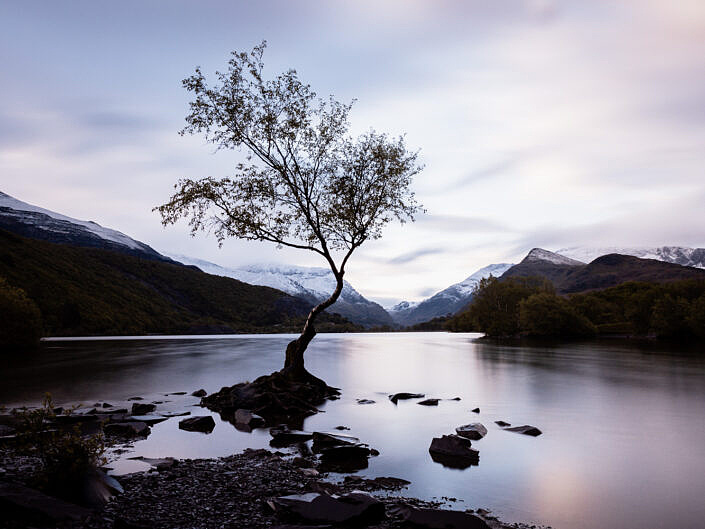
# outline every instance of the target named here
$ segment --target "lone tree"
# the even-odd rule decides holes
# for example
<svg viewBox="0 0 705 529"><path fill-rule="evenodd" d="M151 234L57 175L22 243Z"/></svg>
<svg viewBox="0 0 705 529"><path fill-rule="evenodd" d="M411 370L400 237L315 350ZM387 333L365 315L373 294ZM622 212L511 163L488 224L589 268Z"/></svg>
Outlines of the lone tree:
<svg viewBox="0 0 705 529"><path fill-rule="evenodd" d="M203 134L216 148L245 151L247 162L237 164L233 176L222 178L182 179L175 186L176 191L169 201L157 208L165 226L184 218L188 220L193 235L200 230L212 230L221 245L228 237L269 242L320 254L327 262L336 280L336 287L329 297L310 311L300 336L287 346L283 373L295 380L317 380L304 369L304 352L315 334L315 318L337 300L341 292L347 264L354 251L367 241L381 237L383 227L390 222L411 220L420 209L410 188L412 177L422 169L416 162L417 153L407 150L403 137L394 138L371 131L357 138L348 136L350 104L343 104L332 98L322 99L290 69L270 80L263 78L263 43L249 52L233 52L226 73L216 72L217 83L210 86L199 68L182 85L194 95L182 134Z"/></svg>

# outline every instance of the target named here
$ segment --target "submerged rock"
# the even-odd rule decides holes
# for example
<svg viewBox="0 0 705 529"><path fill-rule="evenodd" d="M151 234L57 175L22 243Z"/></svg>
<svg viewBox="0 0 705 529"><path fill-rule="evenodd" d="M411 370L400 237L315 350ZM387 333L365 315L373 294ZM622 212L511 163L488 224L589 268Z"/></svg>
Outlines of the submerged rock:
<svg viewBox="0 0 705 529"><path fill-rule="evenodd" d="M505 428L505 431L509 431L522 434L536 437L542 434L541 430L533 426L529 425L520 426Z"/></svg>
<svg viewBox="0 0 705 529"><path fill-rule="evenodd" d="M377 402L376 401L369 399L357 399L357 403L361 405L373 404Z"/></svg>
<svg viewBox="0 0 705 529"><path fill-rule="evenodd" d="M298 430L293 430L284 425L276 427L270 429L270 434L272 438L269 445L276 447L282 447L294 444L305 442L313 438L313 434L311 433Z"/></svg>
<svg viewBox="0 0 705 529"><path fill-rule="evenodd" d="M149 427L145 422L131 421L129 422L121 422L106 424L104 428L105 435L112 435L124 437L129 437L148 436L151 432Z"/></svg>
<svg viewBox="0 0 705 529"><path fill-rule="evenodd" d="M135 421L142 422L150 426L167 420L167 417L159 415L132 415L126 419L130 421Z"/></svg>
<svg viewBox="0 0 705 529"><path fill-rule="evenodd" d="M471 410L474 413L480 413L480 409L481 408L477 407Z"/></svg>
<svg viewBox="0 0 705 529"><path fill-rule="evenodd" d="M417 404L425 406L438 406L439 400L441 399L437 399L429 398L431 399L426 399L417 403Z"/></svg>
<svg viewBox="0 0 705 529"><path fill-rule="evenodd" d="M384 504L375 498L366 494L354 492L340 496L335 496L319 493L310 493L280 497L273 500L270 504L278 514L292 519L317 524L340 524L358 527L362 527L384 519L385 513Z"/></svg>
<svg viewBox="0 0 705 529"><path fill-rule="evenodd" d="M150 413L156 409L156 405L148 403L133 403L131 410L131 415L144 415Z"/></svg>
<svg viewBox="0 0 705 529"><path fill-rule="evenodd" d="M456 428L457 435L473 440L479 440L483 438L487 433L487 429L480 423L473 423L465 425Z"/></svg>
<svg viewBox="0 0 705 529"><path fill-rule="evenodd" d="M312 437L313 441L312 448L313 452L319 452L325 448L348 445L355 445L360 443L359 439L351 436L339 434L335 434L323 432L313 432Z"/></svg>
<svg viewBox="0 0 705 529"><path fill-rule="evenodd" d="M511 426L511 424L507 422L500 420L494 422L496 424L499 426L504 428L505 427Z"/></svg>
<svg viewBox="0 0 705 529"><path fill-rule="evenodd" d="M401 392L389 396L389 399L395 404L397 404L398 400L405 400L419 398L424 398L426 394L414 393Z"/></svg>
<svg viewBox="0 0 705 529"><path fill-rule="evenodd" d="M236 424L246 425L253 428L264 426L265 420L260 416L251 412L250 410L242 409L237 409L234 416Z"/></svg>
<svg viewBox="0 0 705 529"><path fill-rule="evenodd" d="M200 389L191 393L191 396L198 397L204 397L208 394L207 393L204 389Z"/></svg>
<svg viewBox="0 0 705 529"><path fill-rule="evenodd" d="M191 431L205 433L211 433L215 427L215 422L212 416L196 416L183 419L179 422L179 429L187 431Z"/></svg>
<svg viewBox="0 0 705 529"><path fill-rule="evenodd" d="M444 435L440 438L434 438L429 448L429 452L433 460L446 466L453 468L466 468L470 466L479 464L479 451L470 447L472 442L468 439L454 434Z"/></svg>

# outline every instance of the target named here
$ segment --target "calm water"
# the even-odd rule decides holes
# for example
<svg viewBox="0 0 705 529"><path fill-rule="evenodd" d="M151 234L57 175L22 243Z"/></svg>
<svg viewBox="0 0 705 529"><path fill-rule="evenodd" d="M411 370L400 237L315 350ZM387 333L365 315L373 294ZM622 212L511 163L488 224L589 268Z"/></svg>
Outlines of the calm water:
<svg viewBox="0 0 705 529"><path fill-rule="evenodd" d="M641 347L623 342L566 344L557 347L505 346L476 341L477 335L432 333L318 335L307 353L307 367L330 384L342 388L342 398L323 407L325 411L306 420L307 430L329 430L340 424L381 452L361 474L372 476L392 475L413 481L406 494L429 498L456 497L456 508L488 508L505 520L546 524L565 529L622 528L703 528L705 517L705 354L669 352L664 346ZM289 335L268 335L48 342L41 354L0 364L0 405L12 406L37 402L44 391L50 391L58 403L108 401L116 405L137 394L149 400L168 400L161 409L177 409L194 404L198 399L163 394L205 388L208 392L279 369ZM135 456L211 457L230 454L243 448L268 446L268 432L243 433L216 418L217 426L210 436L179 431L177 418L155 426L149 439L135 443ZM480 452L480 464L464 470L448 469L432 461L427 451L432 437L452 432L460 424L482 421L490 432L483 440L472 443ZM405 400L394 406L385 395L401 391L421 392L430 397L461 397L462 401L441 401L439 407L425 407ZM501 419L516 425L531 424L543 429L543 436L532 438L500 430L493 421ZM141 469L143 463L125 460L115 462L117 473ZM357 398L372 398L377 404L357 405ZM470 412L476 405L482 409L479 415ZM199 408L191 408L197 414L208 413Z"/></svg>

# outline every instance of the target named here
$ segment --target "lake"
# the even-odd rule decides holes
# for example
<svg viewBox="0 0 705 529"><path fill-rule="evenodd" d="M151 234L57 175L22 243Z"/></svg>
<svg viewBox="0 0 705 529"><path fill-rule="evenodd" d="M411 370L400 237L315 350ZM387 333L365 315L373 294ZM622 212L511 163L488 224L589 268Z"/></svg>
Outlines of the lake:
<svg viewBox="0 0 705 529"><path fill-rule="evenodd" d="M427 498L456 498L451 508L487 508L504 520L537 523L565 529L623 528L703 528L705 521L705 356L701 351L676 351L664 344L599 341L554 345L504 345L478 340L479 334L391 333L386 334L321 334L315 338L306 355L308 370L342 390L341 400L326 403L322 412L305 420L305 429L329 431L339 425L381 452L360 475L401 477L413 482L403 494ZM178 409L188 406L194 414L208 414L204 409L189 407L199 400L189 396L164 396L170 392L218 389L280 369L289 335L242 335L234 336L150 337L48 341L37 354L0 359L0 405L37 404L45 390L51 392L56 403L107 401L119 405L132 395L166 402L159 409ZM125 458L131 456L192 458L228 455L247 447L267 447L270 437L265 429L244 433L216 417L216 429L209 435L179 431L177 417L156 425L148 439L134 443L134 452L113 463L117 474L143 469L145 464ZM472 443L480 452L480 465L461 470L447 468L433 461L427 451L433 437L453 433L458 425L481 421L489 431L484 439ZM414 400L392 403L386 396L399 391L420 392L429 397L448 399L458 396L460 401L442 400L437 407L418 406ZM500 430L495 420L538 426L544 433L535 438ZM355 399L374 399L376 404L360 405ZM480 414L469 411L479 406Z"/></svg>

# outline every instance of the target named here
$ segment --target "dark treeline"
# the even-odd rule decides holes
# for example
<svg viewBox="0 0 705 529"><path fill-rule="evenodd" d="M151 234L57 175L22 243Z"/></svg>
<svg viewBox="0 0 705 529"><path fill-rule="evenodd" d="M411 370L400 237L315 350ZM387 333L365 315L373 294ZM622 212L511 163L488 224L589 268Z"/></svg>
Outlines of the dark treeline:
<svg viewBox="0 0 705 529"><path fill-rule="evenodd" d="M464 311L449 319L444 325L447 330L462 332L472 331L483 332L489 336L583 336L615 334L638 336L655 336L664 338L691 339L705 337L705 280L686 280L664 283L629 282L615 287L565 296L557 295L551 283L541 278L513 278L502 280L491 277L481 281L470 306Z"/></svg>
<svg viewBox="0 0 705 529"><path fill-rule="evenodd" d="M41 336L180 334L213 334L255 332L296 332L303 323L311 304L271 288L251 285L229 278L206 274L192 267L135 257L108 250L78 247L29 239L0 230L0 347L22 346L36 341ZM317 328L322 332L357 331L362 329L337 314L324 314Z"/></svg>

